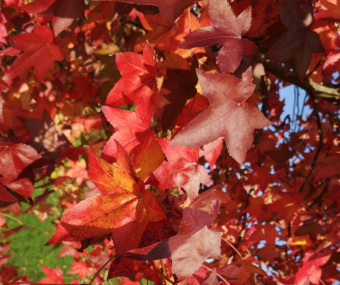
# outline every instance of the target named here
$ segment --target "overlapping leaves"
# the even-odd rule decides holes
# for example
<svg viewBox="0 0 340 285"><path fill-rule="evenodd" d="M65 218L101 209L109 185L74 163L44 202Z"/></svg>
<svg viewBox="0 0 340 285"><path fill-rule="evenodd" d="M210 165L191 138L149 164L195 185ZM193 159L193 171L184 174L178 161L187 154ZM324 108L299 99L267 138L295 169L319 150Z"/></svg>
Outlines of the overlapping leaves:
<svg viewBox="0 0 340 285"><path fill-rule="evenodd" d="M118 253L137 247L139 241L148 222L156 222L166 217L165 216L149 190L144 189L144 185L138 177L126 152L121 145L117 142L117 167L114 167L104 160L100 158L90 149L88 149L90 168L89 172L91 180L97 187L102 194L86 199L78 204L67 212L59 224L57 231L47 244L52 244L64 241L82 241L90 238L110 235L117 246Z"/></svg>

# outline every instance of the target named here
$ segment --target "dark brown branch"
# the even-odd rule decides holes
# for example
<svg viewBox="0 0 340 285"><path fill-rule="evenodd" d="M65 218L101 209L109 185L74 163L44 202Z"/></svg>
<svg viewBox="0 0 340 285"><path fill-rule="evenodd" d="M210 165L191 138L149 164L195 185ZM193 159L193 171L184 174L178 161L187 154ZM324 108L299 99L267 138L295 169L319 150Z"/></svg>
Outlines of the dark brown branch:
<svg viewBox="0 0 340 285"><path fill-rule="evenodd" d="M240 245L244 236L245 232L246 222L247 216L247 212L243 213L241 217L238 221L238 226L241 219L242 221L242 228L238 236L238 239L236 248L238 248ZM247 196L247 198L245 202L244 211L249 205L249 197L251 197L252 196L255 189L255 188L256 187L252 186ZM228 258L228 260L227 264L229 264L235 256L236 255L236 251L234 250Z"/></svg>
<svg viewBox="0 0 340 285"><path fill-rule="evenodd" d="M327 178L326 180L326 184L322 191L319 195L309 206L309 208L311 208L317 203L321 201L321 199L325 193L327 193L330 180L330 178Z"/></svg>
<svg viewBox="0 0 340 285"><path fill-rule="evenodd" d="M289 239L291 236L291 221L288 225L287 241L285 247L285 256L287 264L288 267L290 271L292 271L290 265L289 260L288 247L288 243Z"/></svg>
<svg viewBox="0 0 340 285"><path fill-rule="evenodd" d="M336 105L340 106L340 90L321 85L307 79L306 77L302 82L300 79L295 73L291 72L286 72L281 65L267 60L262 62L266 71L271 73L281 79L285 81L293 84L303 89L312 97L313 103L314 114L316 118L318 128L319 140L319 144L315 153L311 167L305 181L298 192L302 193L304 191L308 184L315 168L320 151L321 152L323 145L323 133L321 123L321 119L319 115L318 108L318 104L317 97L322 98Z"/></svg>
<svg viewBox="0 0 340 285"><path fill-rule="evenodd" d="M262 97L261 95L262 106L261 111L264 115L267 119L268 117L268 108L269 110L268 103L268 87L265 80L263 76L261 76L261 84L260 82L261 93ZM258 129L256 132L254 142L255 145L258 145L260 141L261 136L263 131L263 129Z"/></svg>
<svg viewBox="0 0 340 285"><path fill-rule="evenodd" d="M124 32L124 29L127 21L127 17L125 16L123 16L120 21L120 24L117 36L116 44L119 48L120 47Z"/></svg>
<svg viewBox="0 0 340 285"><path fill-rule="evenodd" d="M306 76L306 78L309 78L317 69L320 65L322 61L327 57L325 56L323 56L318 62L315 66Z"/></svg>
<svg viewBox="0 0 340 285"><path fill-rule="evenodd" d="M311 177L315 168L320 151L321 152L323 145L323 133L322 128L321 119L319 115L318 108L318 102L314 95L312 94L310 94L313 100L313 104L314 114L315 115L318 128L319 140L319 144L314 156L313 159L310 170L306 178L304 183L301 187L299 191L301 193L303 193L308 184Z"/></svg>
<svg viewBox="0 0 340 285"><path fill-rule="evenodd" d="M300 79L295 73L291 72L286 72L283 67L276 63L267 60L262 62L264 66L266 71L271 73L281 79L285 81L293 84L305 90L308 94L316 97L320 97L336 105L340 105L340 100L339 102L340 94L340 90L333 88L321 85L309 80L306 77L302 82Z"/></svg>

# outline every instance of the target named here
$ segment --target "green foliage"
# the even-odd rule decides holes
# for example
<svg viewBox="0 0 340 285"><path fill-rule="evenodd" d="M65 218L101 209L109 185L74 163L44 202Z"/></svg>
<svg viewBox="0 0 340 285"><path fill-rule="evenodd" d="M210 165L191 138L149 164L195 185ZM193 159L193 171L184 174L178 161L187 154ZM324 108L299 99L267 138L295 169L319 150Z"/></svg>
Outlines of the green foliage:
<svg viewBox="0 0 340 285"><path fill-rule="evenodd" d="M31 229L23 229L9 237L11 241L11 249L8 253L12 256L8 261L9 264L19 267L19 274L24 275L26 272L28 276L33 282L39 282L45 275L41 268L41 264L52 268L60 267L62 268L64 275L72 266L70 262L73 261L73 257L64 257L56 258L56 256L60 251L60 247L45 247L44 245L49 239L49 238L55 231L53 227L52 218L48 217L45 221L41 222L37 216L30 214L26 214L19 217L15 217L19 220L27 227L33 228ZM6 218L9 229L16 227L18 223L10 218Z"/></svg>

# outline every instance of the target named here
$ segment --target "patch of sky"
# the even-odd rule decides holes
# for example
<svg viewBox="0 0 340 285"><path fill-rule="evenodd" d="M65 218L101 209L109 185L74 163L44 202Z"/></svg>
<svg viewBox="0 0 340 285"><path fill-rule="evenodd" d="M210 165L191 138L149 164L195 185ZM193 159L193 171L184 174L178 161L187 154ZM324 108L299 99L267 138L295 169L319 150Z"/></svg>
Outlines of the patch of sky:
<svg viewBox="0 0 340 285"><path fill-rule="evenodd" d="M332 74L333 78L332 83L334 84L338 84L338 82L336 81L339 77L340 75L338 71L336 71L336 72Z"/></svg>
<svg viewBox="0 0 340 285"><path fill-rule="evenodd" d="M275 242L276 245L281 246L286 244L286 241L280 240L280 238L276 237Z"/></svg>
<svg viewBox="0 0 340 285"><path fill-rule="evenodd" d="M308 105L304 105L307 99L306 93L303 89L299 88L294 85L283 87L279 89L280 101L284 100L285 104L280 119L283 121L288 115L290 118L291 126L291 131L296 131L298 126L298 122L294 121L297 115L301 115L302 120L306 120L307 115L312 114L312 109Z"/></svg>
<svg viewBox="0 0 340 285"><path fill-rule="evenodd" d="M258 249L260 249L264 247L266 243L266 241L264 240L262 240L258 243L257 248Z"/></svg>

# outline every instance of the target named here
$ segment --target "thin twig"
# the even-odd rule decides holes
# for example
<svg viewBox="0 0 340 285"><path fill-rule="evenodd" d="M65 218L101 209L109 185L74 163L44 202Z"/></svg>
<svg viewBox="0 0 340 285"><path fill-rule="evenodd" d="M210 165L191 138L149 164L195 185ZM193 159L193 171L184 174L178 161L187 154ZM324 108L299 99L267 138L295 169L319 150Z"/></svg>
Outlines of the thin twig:
<svg viewBox="0 0 340 285"><path fill-rule="evenodd" d="M121 19L119 28L117 36L116 45L120 48L121 41L123 37L125 25L127 21L127 17L125 16L124 15Z"/></svg>
<svg viewBox="0 0 340 285"><path fill-rule="evenodd" d="M318 62L312 70L307 74L305 78L307 78L311 76L317 69L320 65L323 60L324 60L326 56L323 56Z"/></svg>
<svg viewBox="0 0 340 285"><path fill-rule="evenodd" d="M245 230L246 222L247 213L243 213L240 220L238 222L239 225L239 222L242 218L242 229L238 237L238 240L237 247L239 247L241 243L242 239L244 235ZM244 210L248 207L249 203L249 197L252 196L255 189L255 188L256 187L252 186L247 196L246 202L245 203ZM229 257L228 260L228 264L232 262L231 261L234 257L236 253L236 251L233 251Z"/></svg>
<svg viewBox="0 0 340 285"><path fill-rule="evenodd" d="M317 100L313 94L310 94L313 100L313 105L314 113L315 115L318 128L319 140L319 144L314 156L313 159L310 170L306 178L304 183L301 187L299 191L301 193L303 193L308 184L311 177L315 168L320 151L321 152L323 145L323 134L321 121L318 110L318 104Z"/></svg>
<svg viewBox="0 0 340 285"><path fill-rule="evenodd" d="M19 220L7 214L0 212L0 216L4 216L9 218L17 222L21 225L23 225L23 223Z"/></svg>
<svg viewBox="0 0 340 285"><path fill-rule="evenodd" d="M105 263L104 264L96 273L92 279L91 280L89 284L90 285L91 285L94 280L99 274L102 269L111 261L117 256L114 256L112 257Z"/></svg>
<svg viewBox="0 0 340 285"><path fill-rule="evenodd" d="M306 102L307 95L307 91L306 93L303 101L303 104L301 112L301 120L303 118L303 114ZM298 130L299 132L299 129Z"/></svg>
<svg viewBox="0 0 340 285"><path fill-rule="evenodd" d="M191 33L191 14L189 6L187 9L188 9L188 13L189 27L189 33Z"/></svg>
<svg viewBox="0 0 340 285"><path fill-rule="evenodd" d="M285 247L285 255L287 263L288 269L290 270L291 274L292 272L289 261L288 252L288 240L290 239L287 239ZM288 224L288 228L287 231L288 229L287 237L289 238L291 235L291 223Z"/></svg>
<svg viewBox="0 0 340 285"><path fill-rule="evenodd" d="M261 88L261 98L262 104L261 111L266 118L268 118L268 87L265 81L263 76L262 75L260 84ZM261 136L263 132L263 129L258 129L256 132L254 140L254 145L258 145L260 141Z"/></svg>
<svg viewBox="0 0 340 285"><path fill-rule="evenodd" d="M222 239L223 241L227 243L230 247L232 247L237 254L241 257L242 260L243 258L243 257L239 251L228 241L223 238Z"/></svg>
<svg viewBox="0 0 340 285"><path fill-rule="evenodd" d="M189 6L188 9L188 13L189 27L189 33L191 33L191 14ZM191 49L190 48L187 52L187 56L189 57L191 53Z"/></svg>
<svg viewBox="0 0 340 285"><path fill-rule="evenodd" d="M309 204L309 208L312 208L316 203L320 201L323 196L328 190L329 182L330 182L330 178L327 178L326 180L326 184L322 191L319 195L311 204L310 206Z"/></svg>
<svg viewBox="0 0 340 285"><path fill-rule="evenodd" d="M167 275L166 270L163 259L160 259L160 261L162 269L162 273L163 279L165 279L165 283L167 283L166 281L171 282L169 283L174 284L173 281L170 280Z"/></svg>
<svg viewBox="0 0 340 285"><path fill-rule="evenodd" d="M157 270L157 271L159 275L159 277L160 283L163 278L162 277L162 272L160 268L158 268L157 261L158 260L153 260L154 265Z"/></svg>
<svg viewBox="0 0 340 285"><path fill-rule="evenodd" d="M172 284L176 284L168 278L168 277L163 274L164 275L162 275L165 280Z"/></svg>
<svg viewBox="0 0 340 285"><path fill-rule="evenodd" d="M306 201L309 196L310 196L314 193L312 192L316 190L317 190L317 189L325 184L327 180L325 180L317 186L315 188L312 184L313 188L313 191L308 191L310 192L308 193L307 194L304 198L303 201Z"/></svg>
<svg viewBox="0 0 340 285"><path fill-rule="evenodd" d="M295 113L297 97L297 93L296 91L298 87L296 86L294 86L294 95L293 110L293 119L294 121L293 122L292 120L291 125L294 133L295 131L296 123L296 119L294 120L295 117Z"/></svg>

